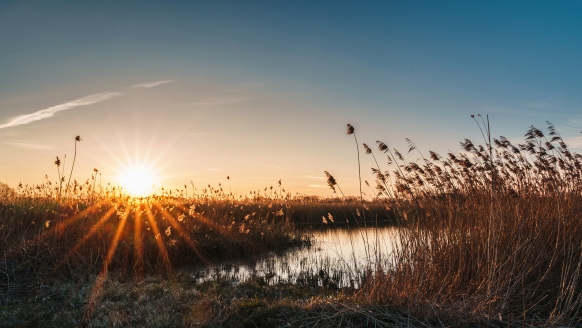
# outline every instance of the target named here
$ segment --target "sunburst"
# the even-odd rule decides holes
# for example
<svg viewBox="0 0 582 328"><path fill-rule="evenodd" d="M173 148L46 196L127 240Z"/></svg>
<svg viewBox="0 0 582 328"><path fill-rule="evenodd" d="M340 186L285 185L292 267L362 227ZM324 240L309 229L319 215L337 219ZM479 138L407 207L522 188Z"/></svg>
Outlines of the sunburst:
<svg viewBox="0 0 582 328"><path fill-rule="evenodd" d="M123 188L125 192L134 197L145 197L154 193L154 186L159 180L157 172L153 167L143 164L129 164L119 170L117 181Z"/></svg>

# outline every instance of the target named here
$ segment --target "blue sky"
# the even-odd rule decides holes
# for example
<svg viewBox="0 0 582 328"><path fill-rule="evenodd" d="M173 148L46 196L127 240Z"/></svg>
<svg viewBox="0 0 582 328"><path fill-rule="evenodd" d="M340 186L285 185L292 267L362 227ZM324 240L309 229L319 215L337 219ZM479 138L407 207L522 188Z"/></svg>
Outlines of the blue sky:
<svg viewBox="0 0 582 328"><path fill-rule="evenodd" d="M356 192L357 171L353 141L344 133L346 122L355 125L360 142L380 140L405 151L405 137L413 139L422 151L460 151L458 142L465 136L479 142L479 132L469 114L490 114L493 134L519 140L531 124L544 128L546 119L553 122L574 147L580 147L582 88L582 6L581 2L501 1L472 2L394 1L372 2L200 2L106 1L95 3L78 2L4 1L0 3L0 128L0 177L10 184L42 182L45 173L55 180L54 156L72 156L74 135L82 135L74 178L85 180L96 166L106 181L115 181L120 167L136 161L157 167L162 185L180 186L192 179L197 185L224 183L227 174L238 192L274 185L280 177L290 191L328 195L322 175L328 169L349 192ZM101 93L106 99L53 112L49 117L13 126L14 119ZM364 157L364 168L370 167L371 159Z"/></svg>

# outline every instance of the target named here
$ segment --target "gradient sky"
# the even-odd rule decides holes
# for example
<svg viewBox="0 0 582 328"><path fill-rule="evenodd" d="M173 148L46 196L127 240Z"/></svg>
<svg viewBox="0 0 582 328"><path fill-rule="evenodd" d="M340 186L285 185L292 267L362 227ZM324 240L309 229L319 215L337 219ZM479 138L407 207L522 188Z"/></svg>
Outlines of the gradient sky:
<svg viewBox="0 0 582 328"><path fill-rule="evenodd" d="M56 181L55 157L67 154L67 168L72 160L75 135L81 135L73 178L84 182L98 167L105 183L115 181L121 167L135 161L157 167L163 186L180 187L192 180L198 188L231 179L233 192L244 193L276 184L280 178L288 191L330 196L322 171L333 173L343 190L353 194L357 191L357 161L353 136L345 136L345 124L354 124L359 141L372 145L379 139L405 153L405 137L411 138L422 151L459 152L459 141L467 137L481 144L480 133L470 114L489 114L493 133L519 142L531 124L544 129L546 120L552 121L572 147L582 147L582 3L578 1L458 1L383 1L379 2L299 1L168 1L164 2L140 1L0 1L0 179L11 185L41 183L46 175ZM371 181L372 158L362 155L364 179Z"/></svg>

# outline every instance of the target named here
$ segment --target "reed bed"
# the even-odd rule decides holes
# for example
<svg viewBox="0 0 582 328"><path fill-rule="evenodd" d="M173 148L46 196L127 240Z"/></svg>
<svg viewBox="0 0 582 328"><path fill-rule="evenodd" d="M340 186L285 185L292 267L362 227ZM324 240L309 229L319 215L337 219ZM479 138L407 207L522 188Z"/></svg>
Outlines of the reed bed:
<svg viewBox="0 0 582 328"><path fill-rule="evenodd" d="M33 186L21 185L14 189L3 185L0 201L0 247L3 251L0 266L0 299L8 300L35 285L41 285L47 279L72 279L113 272L127 279L152 274L171 277L176 269L216 264L222 261L243 258L266 252L283 250L290 247L311 245L312 241L311 229L323 229L344 226L357 200L299 195L250 194L243 197L236 197L217 188L207 187L196 193L186 190L160 190L160 194L140 198L130 197L117 187L110 186L100 187L94 176L83 184L73 181L69 189L47 179L43 184ZM370 203L370 219L389 225L393 219L382 205ZM333 226L324 224L322 218L331 216L337 217Z"/></svg>
<svg viewBox="0 0 582 328"><path fill-rule="evenodd" d="M394 172L383 172L374 167L379 192L383 194L385 202L393 207L398 219L406 227L399 230L400 246L389 263L374 268L374 273L357 296L376 304L388 304L408 311L416 318L428 318L433 325L464 325L479 322L496 322L500 324L556 326L577 326L581 324L582 211L582 191L580 182L582 170L582 155L571 152L553 125L548 123L547 135L533 126L526 132L524 144L513 145L506 137L491 140L486 120L476 121L483 132L483 146L466 139L461 144L463 151L458 154L449 153L446 158L431 151L420 160L407 162L399 152L378 141L378 149L387 155ZM409 151L416 151L416 146L409 140Z"/></svg>
<svg viewBox="0 0 582 328"><path fill-rule="evenodd" d="M37 196L44 188L24 186L0 199L0 246L2 253L0 284L0 298L6 300L35 284L42 284L47 279L64 278L68 279L113 271L127 278L147 274L160 274L167 277L172 275L174 270L185 266L211 264L221 260L244 257L267 251L280 250L294 246L310 244L310 233L296 230L289 217L290 205L272 200L256 199L236 200L205 197L171 197L166 195L143 198L133 198L108 190L94 194L90 192L72 193L64 197Z"/></svg>
<svg viewBox="0 0 582 328"><path fill-rule="evenodd" d="M0 299L8 305L31 285L41 287L55 277L71 281L85 274L92 287L84 289L83 311L75 310L75 318L86 325L115 324L110 314L98 311L127 294L112 297L118 283L130 290L140 290L140 283L131 284L129 278L173 277L159 284L183 283L189 279L174 270L311 243L310 228L379 228L382 223L399 226L393 255L378 254L380 240L360 234L367 248L368 267L358 271L358 286L339 287L330 273L337 268L305 272L302 280L269 282L270 277L253 277L237 286L218 274L216 280L194 285L199 288L191 307L182 306L191 282L170 293L182 300L172 313L182 313L172 324L198 326L253 326L262 321L271 326L431 326L582 326L581 272L582 266L582 156L570 150L554 126L548 122L547 134L532 126L527 132L523 144L513 144L505 137L491 138L488 123L479 116L475 117L483 138L481 144L465 139L460 153L441 156L435 152L421 153L408 138L408 152L417 152L421 158L410 162L399 151L378 140L377 151L363 143L361 157L353 125L347 126L358 147L358 173L361 181L361 163L373 157L372 173L377 180L373 197L345 196L338 181L327 171L328 185L337 195L326 198L294 194L271 188L236 196L219 188L167 190L146 198L129 198L121 190L95 183L97 175L81 184L74 181L63 186L64 177L57 183L46 182L38 186L19 186L16 190L0 185L0 241L3 252L0 264ZM122 313L147 313L128 302ZM140 315L119 320L118 324L128 324ZM106 292L93 297L97 285ZM111 282L107 272L115 272L116 280Z"/></svg>

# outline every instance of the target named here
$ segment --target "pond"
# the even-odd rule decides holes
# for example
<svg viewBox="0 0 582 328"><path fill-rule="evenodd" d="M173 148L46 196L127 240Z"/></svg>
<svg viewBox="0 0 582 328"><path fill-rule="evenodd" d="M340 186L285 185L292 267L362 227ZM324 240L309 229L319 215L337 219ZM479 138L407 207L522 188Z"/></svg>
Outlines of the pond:
<svg viewBox="0 0 582 328"><path fill-rule="evenodd" d="M224 262L217 265L206 266L190 273L200 282L216 279L226 279L236 283L252 278L262 278L269 284L282 283L292 283L311 284L321 286L326 285L338 287L358 287L369 269L377 264L386 264L390 261L392 252L398 245L398 228L392 227L380 227L376 228L362 228L356 229L338 228L313 231L314 243L308 247L293 248L282 252L272 252L263 254L250 259Z"/></svg>

